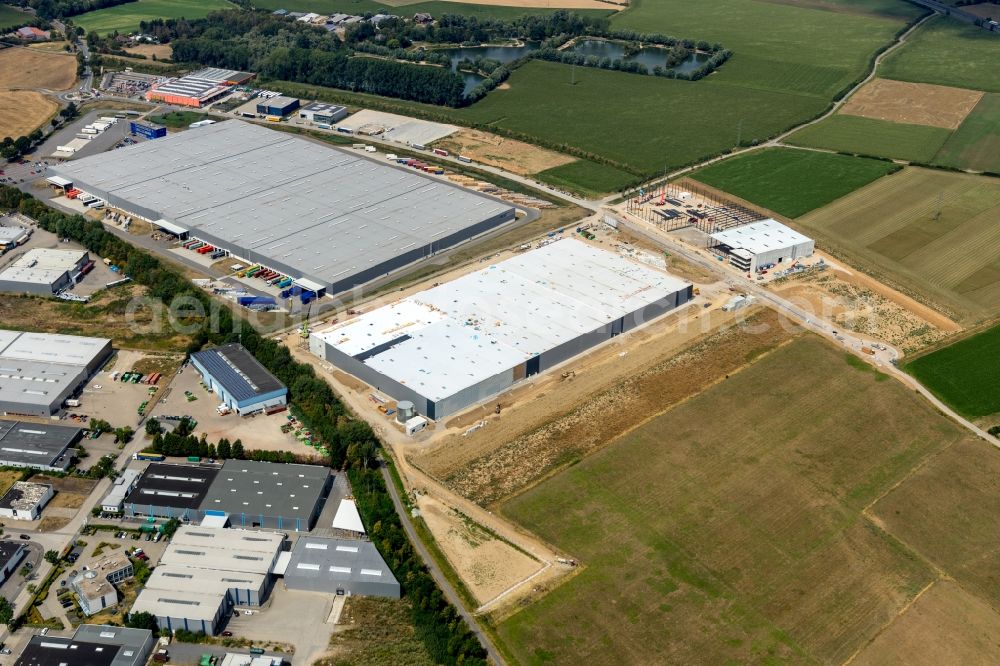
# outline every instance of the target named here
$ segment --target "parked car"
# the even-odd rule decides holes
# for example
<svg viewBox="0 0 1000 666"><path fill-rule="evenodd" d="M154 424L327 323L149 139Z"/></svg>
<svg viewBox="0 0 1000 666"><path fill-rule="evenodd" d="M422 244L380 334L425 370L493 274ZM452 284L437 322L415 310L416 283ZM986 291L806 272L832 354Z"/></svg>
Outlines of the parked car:
<svg viewBox="0 0 1000 666"><path fill-rule="evenodd" d="M31 537L28 535L23 533L19 535L19 538L23 540L30 540Z"/></svg>
<svg viewBox="0 0 1000 666"><path fill-rule="evenodd" d="M231 631L225 630L227 631L224 631L220 634L224 637L229 637L233 636L233 633Z"/></svg>

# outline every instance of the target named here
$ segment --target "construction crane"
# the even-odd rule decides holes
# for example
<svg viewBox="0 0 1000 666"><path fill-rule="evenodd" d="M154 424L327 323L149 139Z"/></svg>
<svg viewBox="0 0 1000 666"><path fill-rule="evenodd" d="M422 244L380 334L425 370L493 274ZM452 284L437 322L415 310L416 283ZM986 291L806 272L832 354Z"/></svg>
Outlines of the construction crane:
<svg viewBox="0 0 1000 666"><path fill-rule="evenodd" d="M311 311L312 303L310 302L307 306L306 312L301 326L299 330L300 337L303 339L308 339L310 335L309 323L308 322L309 316Z"/></svg>

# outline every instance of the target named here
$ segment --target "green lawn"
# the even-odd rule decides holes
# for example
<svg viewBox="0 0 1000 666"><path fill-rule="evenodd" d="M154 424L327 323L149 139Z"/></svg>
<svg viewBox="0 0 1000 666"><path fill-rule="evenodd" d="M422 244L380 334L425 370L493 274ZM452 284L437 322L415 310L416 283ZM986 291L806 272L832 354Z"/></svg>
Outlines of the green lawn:
<svg viewBox="0 0 1000 666"><path fill-rule="evenodd" d="M948 166L1000 173L1000 93L987 93L959 127L944 144L934 162Z"/></svg>
<svg viewBox="0 0 1000 666"><path fill-rule="evenodd" d="M559 473L503 505L503 513L581 561L584 570L498 625L498 632L519 664L729 664L844 663L893 619L934 576L926 562L870 522L862 512L871 503L940 449L972 437L899 383L845 362L845 354L809 335L758 359L745 369L612 442L606 448Z"/></svg>
<svg viewBox="0 0 1000 666"><path fill-rule="evenodd" d="M148 118L151 122L171 128L176 129L187 129L190 124L207 119L218 120L223 120L223 118L193 111L175 111L163 115L151 116Z"/></svg>
<svg viewBox="0 0 1000 666"><path fill-rule="evenodd" d="M0 4L0 29L6 29L12 27L21 25L30 21L34 16L5 4Z"/></svg>
<svg viewBox="0 0 1000 666"><path fill-rule="evenodd" d="M888 57L880 66L879 73L880 77L907 81L922 82L995 92L1000 92L1000 39L997 34L954 20L939 17L933 19L909 38L906 44Z"/></svg>
<svg viewBox="0 0 1000 666"><path fill-rule="evenodd" d="M185 18L192 19L201 18L214 11L236 7L226 0L138 0L138 1L85 13L72 18L73 23L84 28L88 32L95 31L102 34L113 32L127 33L137 31L141 21L157 18Z"/></svg>
<svg viewBox="0 0 1000 666"><path fill-rule="evenodd" d="M785 141L789 144L927 163L931 162L939 150L951 135L951 131L944 128L899 123L844 114L837 114L821 122L798 131Z"/></svg>
<svg viewBox="0 0 1000 666"><path fill-rule="evenodd" d="M921 357L905 365L904 369L915 377L943 401L964 416L971 418L986 416L1000 412L1000 326L996 326L983 332Z"/></svg>
<svg viewBox="0 0 1000 666"><path fill-rule="evenodd" d="M797 217L831 202L889 173L898 170L899 166L885 161L805 150L776 148L757 151L714 164L693 174L695 179L767 208L787 217Z"/></svg>

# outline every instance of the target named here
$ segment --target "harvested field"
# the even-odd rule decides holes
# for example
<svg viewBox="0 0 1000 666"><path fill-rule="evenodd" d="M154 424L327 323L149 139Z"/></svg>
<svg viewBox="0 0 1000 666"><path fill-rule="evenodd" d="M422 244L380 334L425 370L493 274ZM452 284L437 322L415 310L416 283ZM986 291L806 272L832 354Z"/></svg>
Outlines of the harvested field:
<svg viewBox="0 0 1000 666"><path fill-rule="evenodd" d="M442 148L456 154L467 156L481 163L503 168L521 175L527 175L572 162L575 158L519 141L505 138L497 135L470 129L460 131L433 144L434 148Z"/></svg>
<svg viewBox="0 0 1000 666"><path fill-rule="evenodd" d="M414 463L443 480L457 492L485 506L511 496L561 468L574 463L673 404L694 394L790 338L775 312L766 309L748 318L745 326L728 327L701 340L676 355L676 348L694 337L669 345L657 340L645 350L631 343L626 358L613 354L602 369L599 365L587 373L590 381L600 381L591 394L577 397L575 382L587 382L583 374L553 387L552 395L536 396L525 409L511 422L491 423L473 435L444 438L434 451L414 459ZM534 413L545 420L533 421Z"/></svg>
<svg viewBox="0 0 1000 666"><path fill-rule="evenodd" d="M848 99L839 112L845 114L901 123L923 125L952 129L957 129L983 96L982 92L978 91L923 83L917 83L880 79L875 79L863 87Z"/></svg>
<svg viewBox="0 0 1000 666"><path fill-rule="evenodd" d="M468 589L480 604L487 602L541 568L541 563L498 538L490 532L451 508L426 495L421 495L417 501L421 515L452 567L459 575Z"/></svg>
<svg viewBox="0 0 1000 666"><path fill-rule="evenodd" d="M15 138L29 134L53 116L58 109L58 103L42 93L33 91L0 91L0 136L9 136Z"/></svg>
<svg viewBox="0 0 1000 666"><path fill-rule="evenodd" d="M40 50L23 48L8 48L0 51L0 89L14 89L19 88L61 90L69 89L76 80L76 59L72 55L48 52Z"/></svg>
<svg viewBox="0 0 1000 666"><path fill-rule="evenodd" d="M169 44L141 44L139 45L130 47L125 49L125 51L132 54L145 56L148 58L156 58L160 60L170 59L172 56L172 46Z"/></svg>
<svg viewBox="0 0 1000 666"><path fill-rule="evenodd" d="M965 325L1000 314L1000 226L996 222L1000 209L1000 184L994 179L974 175L908 168L901 172L880 180L823 208L798 219L796 223L824 249Z"/></svg>
<svg viewBox="0 0 1000 666"><path fill-rule="evenodd" d="M864 509L936 452L968 437L966 433L897 381L847 362L845 354L813 335L804 335L618 439L608 447L503 505L503 513L582 561L586 569L538 602L499 624L498 631L516 657L527 664L545 659L561 663L726 663L843 662L864 646L934 579L932 568L864 517Z"/></svg>
<svg viewBox="0 0 1000 666"><path fill-rule="evenodd" d="M860 652L851 663L856 666L874 666L882 664L906 664L910 666L938 666L942 664L986 665L1000 663L1000 615L986 603L970 594L953 582L945 580L936 583L919 597L916 602Z"/></svg>
<svg viewBox="0 0 1000 666"><path fill-rule="evenodd" d="M845 329L868 335L899 348L905 353L911 353L924 348L940 340L952 331L944 331L895 302L865 287L843 280L831 271L821 273L810 273L790 280L775 287L777 293L812 312L834 322Z"/></svg>
<svg viewBox="0 0 1000 666"><path fill-rule="evenodd" d="M1000 562L1000 523L996 519L1000 506L1000 450L969 435L940 453L875 504L869 512L886 530L957 581L964 589L996 608L1000 605L1000 579L996 575Z"/></svg>

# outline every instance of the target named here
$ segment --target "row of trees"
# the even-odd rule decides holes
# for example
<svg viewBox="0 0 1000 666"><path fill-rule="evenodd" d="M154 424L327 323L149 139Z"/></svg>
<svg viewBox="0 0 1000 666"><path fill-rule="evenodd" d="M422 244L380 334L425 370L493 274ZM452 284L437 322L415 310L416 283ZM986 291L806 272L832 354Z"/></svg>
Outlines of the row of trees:
<svg viewBox="0 0 1000 666"><path fill-rule="evenodd" d="M37 16L47 20L70 17L91 11L133 2L138 0L28 0L28 2L16 3L23 7L28 5L35 10Z"/></svg>

